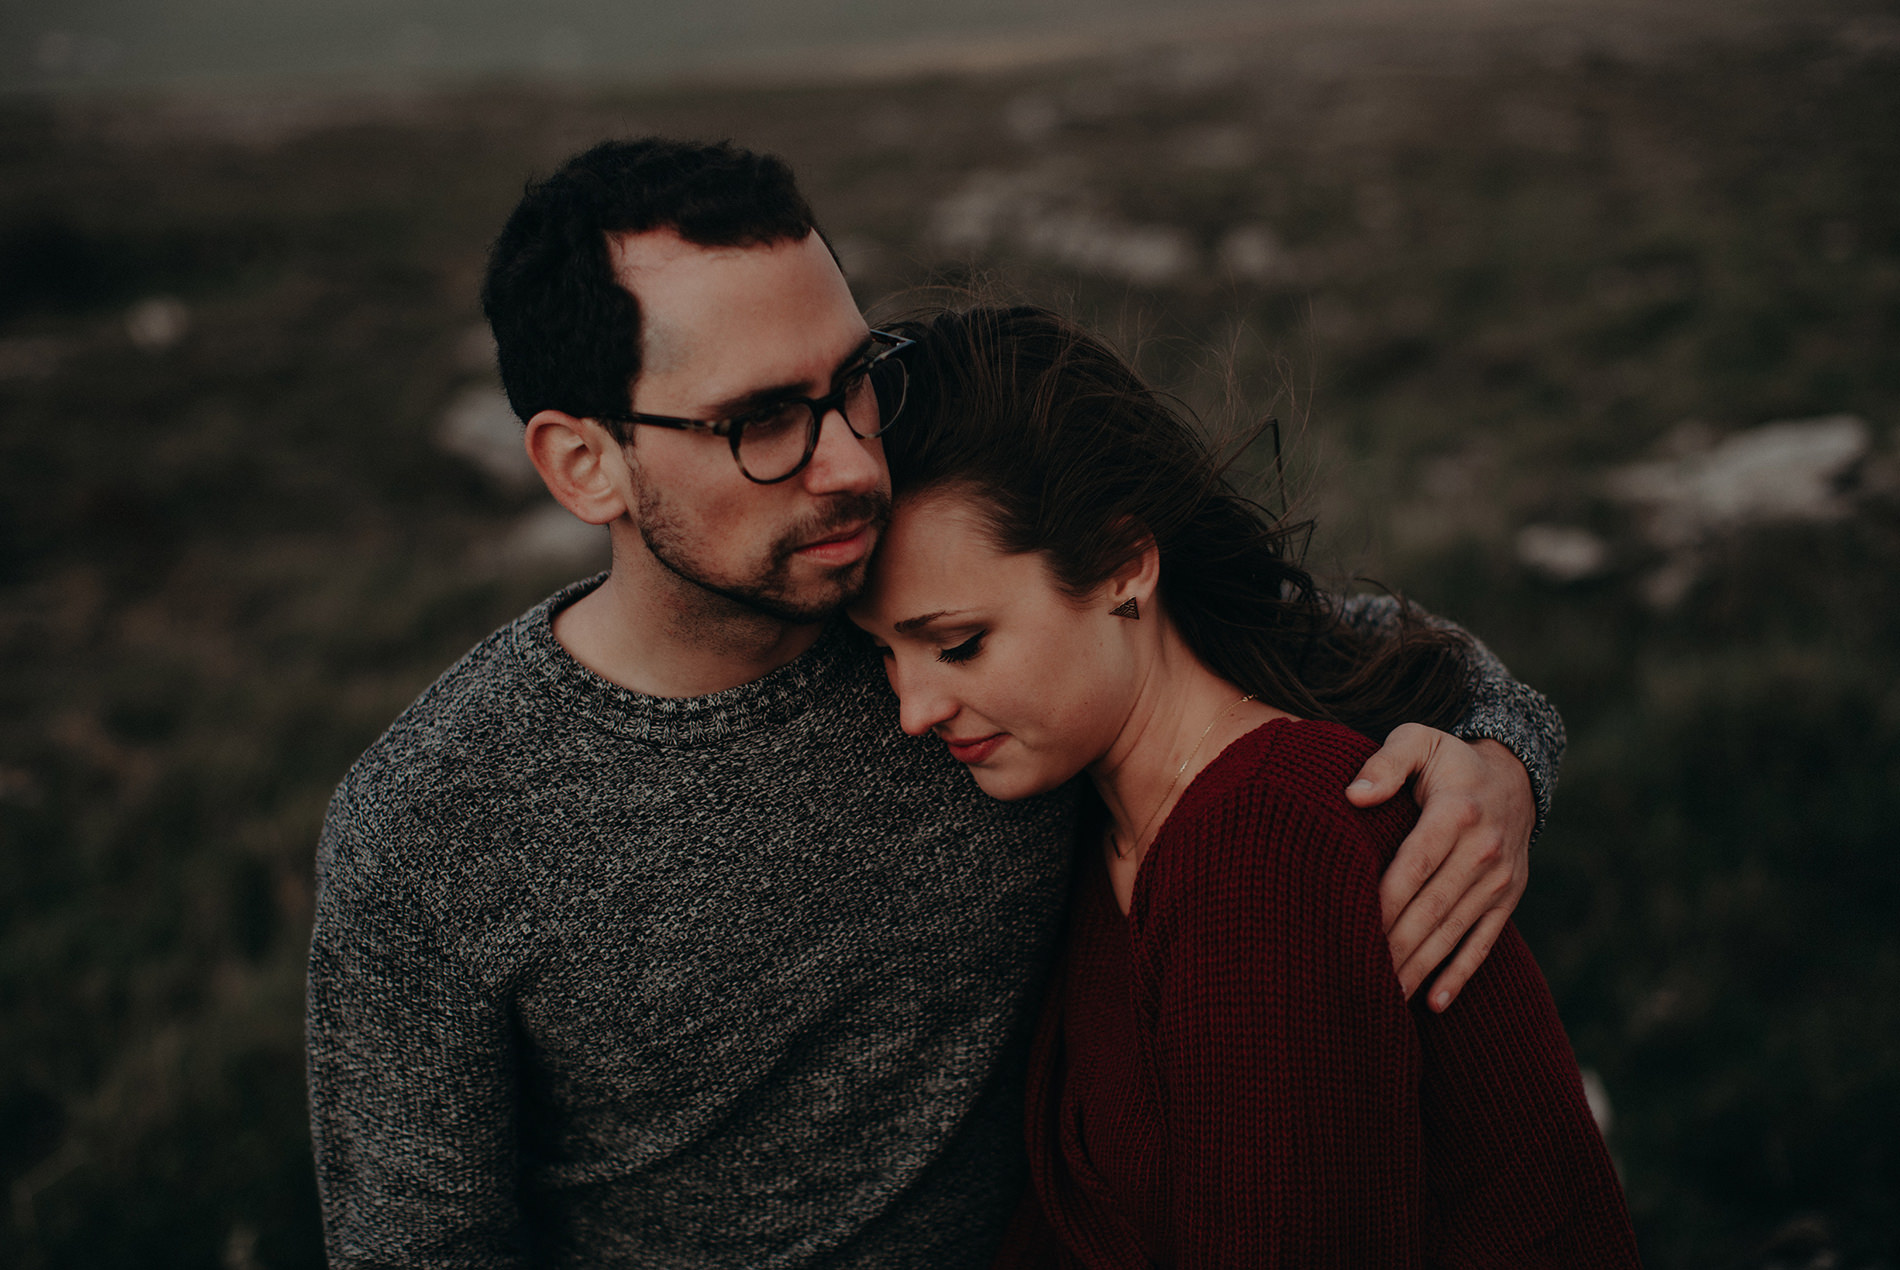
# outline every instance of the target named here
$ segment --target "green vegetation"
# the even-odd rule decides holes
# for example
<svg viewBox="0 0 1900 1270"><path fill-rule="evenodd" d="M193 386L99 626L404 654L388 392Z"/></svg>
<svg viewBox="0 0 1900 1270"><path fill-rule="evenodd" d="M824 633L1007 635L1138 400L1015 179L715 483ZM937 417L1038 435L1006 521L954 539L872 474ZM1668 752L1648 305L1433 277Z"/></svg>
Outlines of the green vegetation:
<svg viewBox="0 0 1900 1270"><path fill-rule="evenodd" d="M1900 28L1876 11L1793 5L1688 17L1445 19L1384 27L1309 19L1222 45L984 74L814 87L577 97L511 91L350 102L0 104L0 1048L0 1259L23 1268L321 1264L302 1103L301 996L314 838L330 788L397 710L468 645L582 568L507 552L507 532L541 501L443 452L432 437L449 401L490 381L471 332L482 253L527 176L602 135L647 131L733 137L792 159L865 299L992 275L1120 333L1155 375L1211 414L1276 407L1295 429L1296 495L1322 519L1316 564L1379 578L1471 626L1566 712L1573 746L1521 921L1551 980L1584 1066L1600 1073L1615 1108L1611 1136L1652 1266L1894 1266L1900 1251L1900 843L1887 802L1900 790L1900 467ZM1645 599L1671 557L1606 490L1605 472L1710 434L1844 410L1869 420L1874 440L1829 521L1723 529L1700 539L1680 602ZM1533 521L1590 529L1608 549L1604 567L1560 585L1518 561L1516 532ZM172 296L171 318L127 326L130 307Z"/></svg>

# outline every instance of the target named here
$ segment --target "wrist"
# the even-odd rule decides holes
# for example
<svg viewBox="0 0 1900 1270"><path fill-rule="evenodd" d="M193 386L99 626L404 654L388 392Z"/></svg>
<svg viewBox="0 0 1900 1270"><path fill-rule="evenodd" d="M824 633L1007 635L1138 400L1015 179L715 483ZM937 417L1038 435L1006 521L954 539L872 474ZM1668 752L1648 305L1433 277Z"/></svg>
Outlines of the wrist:
<svg viewBox="0 0 1900 1270"><path fill-rule="evenodd" d="M1509 791L1526 813L1528 840L1533 840L1542 823L1542 809L1539 804L1538 791L1527 764L1511 747L1494 738L1477 738L1468 742L1477 758L1485 765L1490 779Z"/></svg>

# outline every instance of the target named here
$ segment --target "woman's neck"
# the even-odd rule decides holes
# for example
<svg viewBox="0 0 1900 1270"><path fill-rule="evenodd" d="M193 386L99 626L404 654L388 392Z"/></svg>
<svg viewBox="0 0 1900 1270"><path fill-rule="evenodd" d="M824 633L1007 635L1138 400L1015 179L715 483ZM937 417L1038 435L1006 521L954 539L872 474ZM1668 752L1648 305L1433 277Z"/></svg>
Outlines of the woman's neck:
<svg viewBox="0 0 1900 1270"><path fill-rule="evenodd" d="M1138 862L1169 811L1195 776L1231 743L1273 717L1285 717L1285 712L1258 702L1202 664L1161 613L1153 615L1162 623L1157 648L1144 668L1133 709L1108 750L1088 771L1110 815L1113 855Z"/></svg>

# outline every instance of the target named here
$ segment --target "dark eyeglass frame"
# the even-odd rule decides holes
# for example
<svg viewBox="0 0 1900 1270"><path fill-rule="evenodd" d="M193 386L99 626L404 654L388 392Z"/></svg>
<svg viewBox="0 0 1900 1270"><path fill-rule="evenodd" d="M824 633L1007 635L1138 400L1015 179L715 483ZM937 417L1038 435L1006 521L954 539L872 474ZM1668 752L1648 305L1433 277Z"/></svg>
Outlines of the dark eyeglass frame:
<svg viewBox="0 0 1900 1270"><path fill-rule="evenodd" d="M815 452L825 416L836 411L854 436L864 441L887 433L901 411L903 398L887 417L884 413L882 395L878 395L880 416L878 429L869 433L860 432L843 407L851 385L846 384L819 398L789 396L773 402L771 409L775 411L802 404L811 414L802 456L790 470L776 477L761 478L748 471L739 451L748 419L744 416L721 420L707 420L634 412L595 415L599 422L617 424L641 424L679 430L699 431L727 439L736 465L748 480L765 486L791 479L807 466ZM914 340L872 328L867 335L880 346L840 376L847 381L858 373L868 377L893 357L914 345ZM893 363L906 378L902 361Z"/></svg>

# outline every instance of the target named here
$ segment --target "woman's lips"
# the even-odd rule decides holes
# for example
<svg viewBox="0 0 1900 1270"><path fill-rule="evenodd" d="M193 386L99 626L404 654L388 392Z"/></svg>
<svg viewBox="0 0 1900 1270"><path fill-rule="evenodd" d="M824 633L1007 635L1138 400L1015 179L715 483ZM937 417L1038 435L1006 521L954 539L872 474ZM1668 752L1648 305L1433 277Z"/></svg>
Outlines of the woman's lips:
<svg viewBox="0 0 1900 1270"><path fill-rule="evenodd" d="M796 550L798 556L828 565L850 564L868 555L872 540L871 524L867 522L849 531L807 544Z"/></svg>
<svg viewBox="0 0 1900 1270"><path fill-rule="evenodd" d="M993 754L1007 738L1007 733L1000 732L989 736L964 740L944 739L951 755L959 761L968 764L980 763Z"/></svg>

